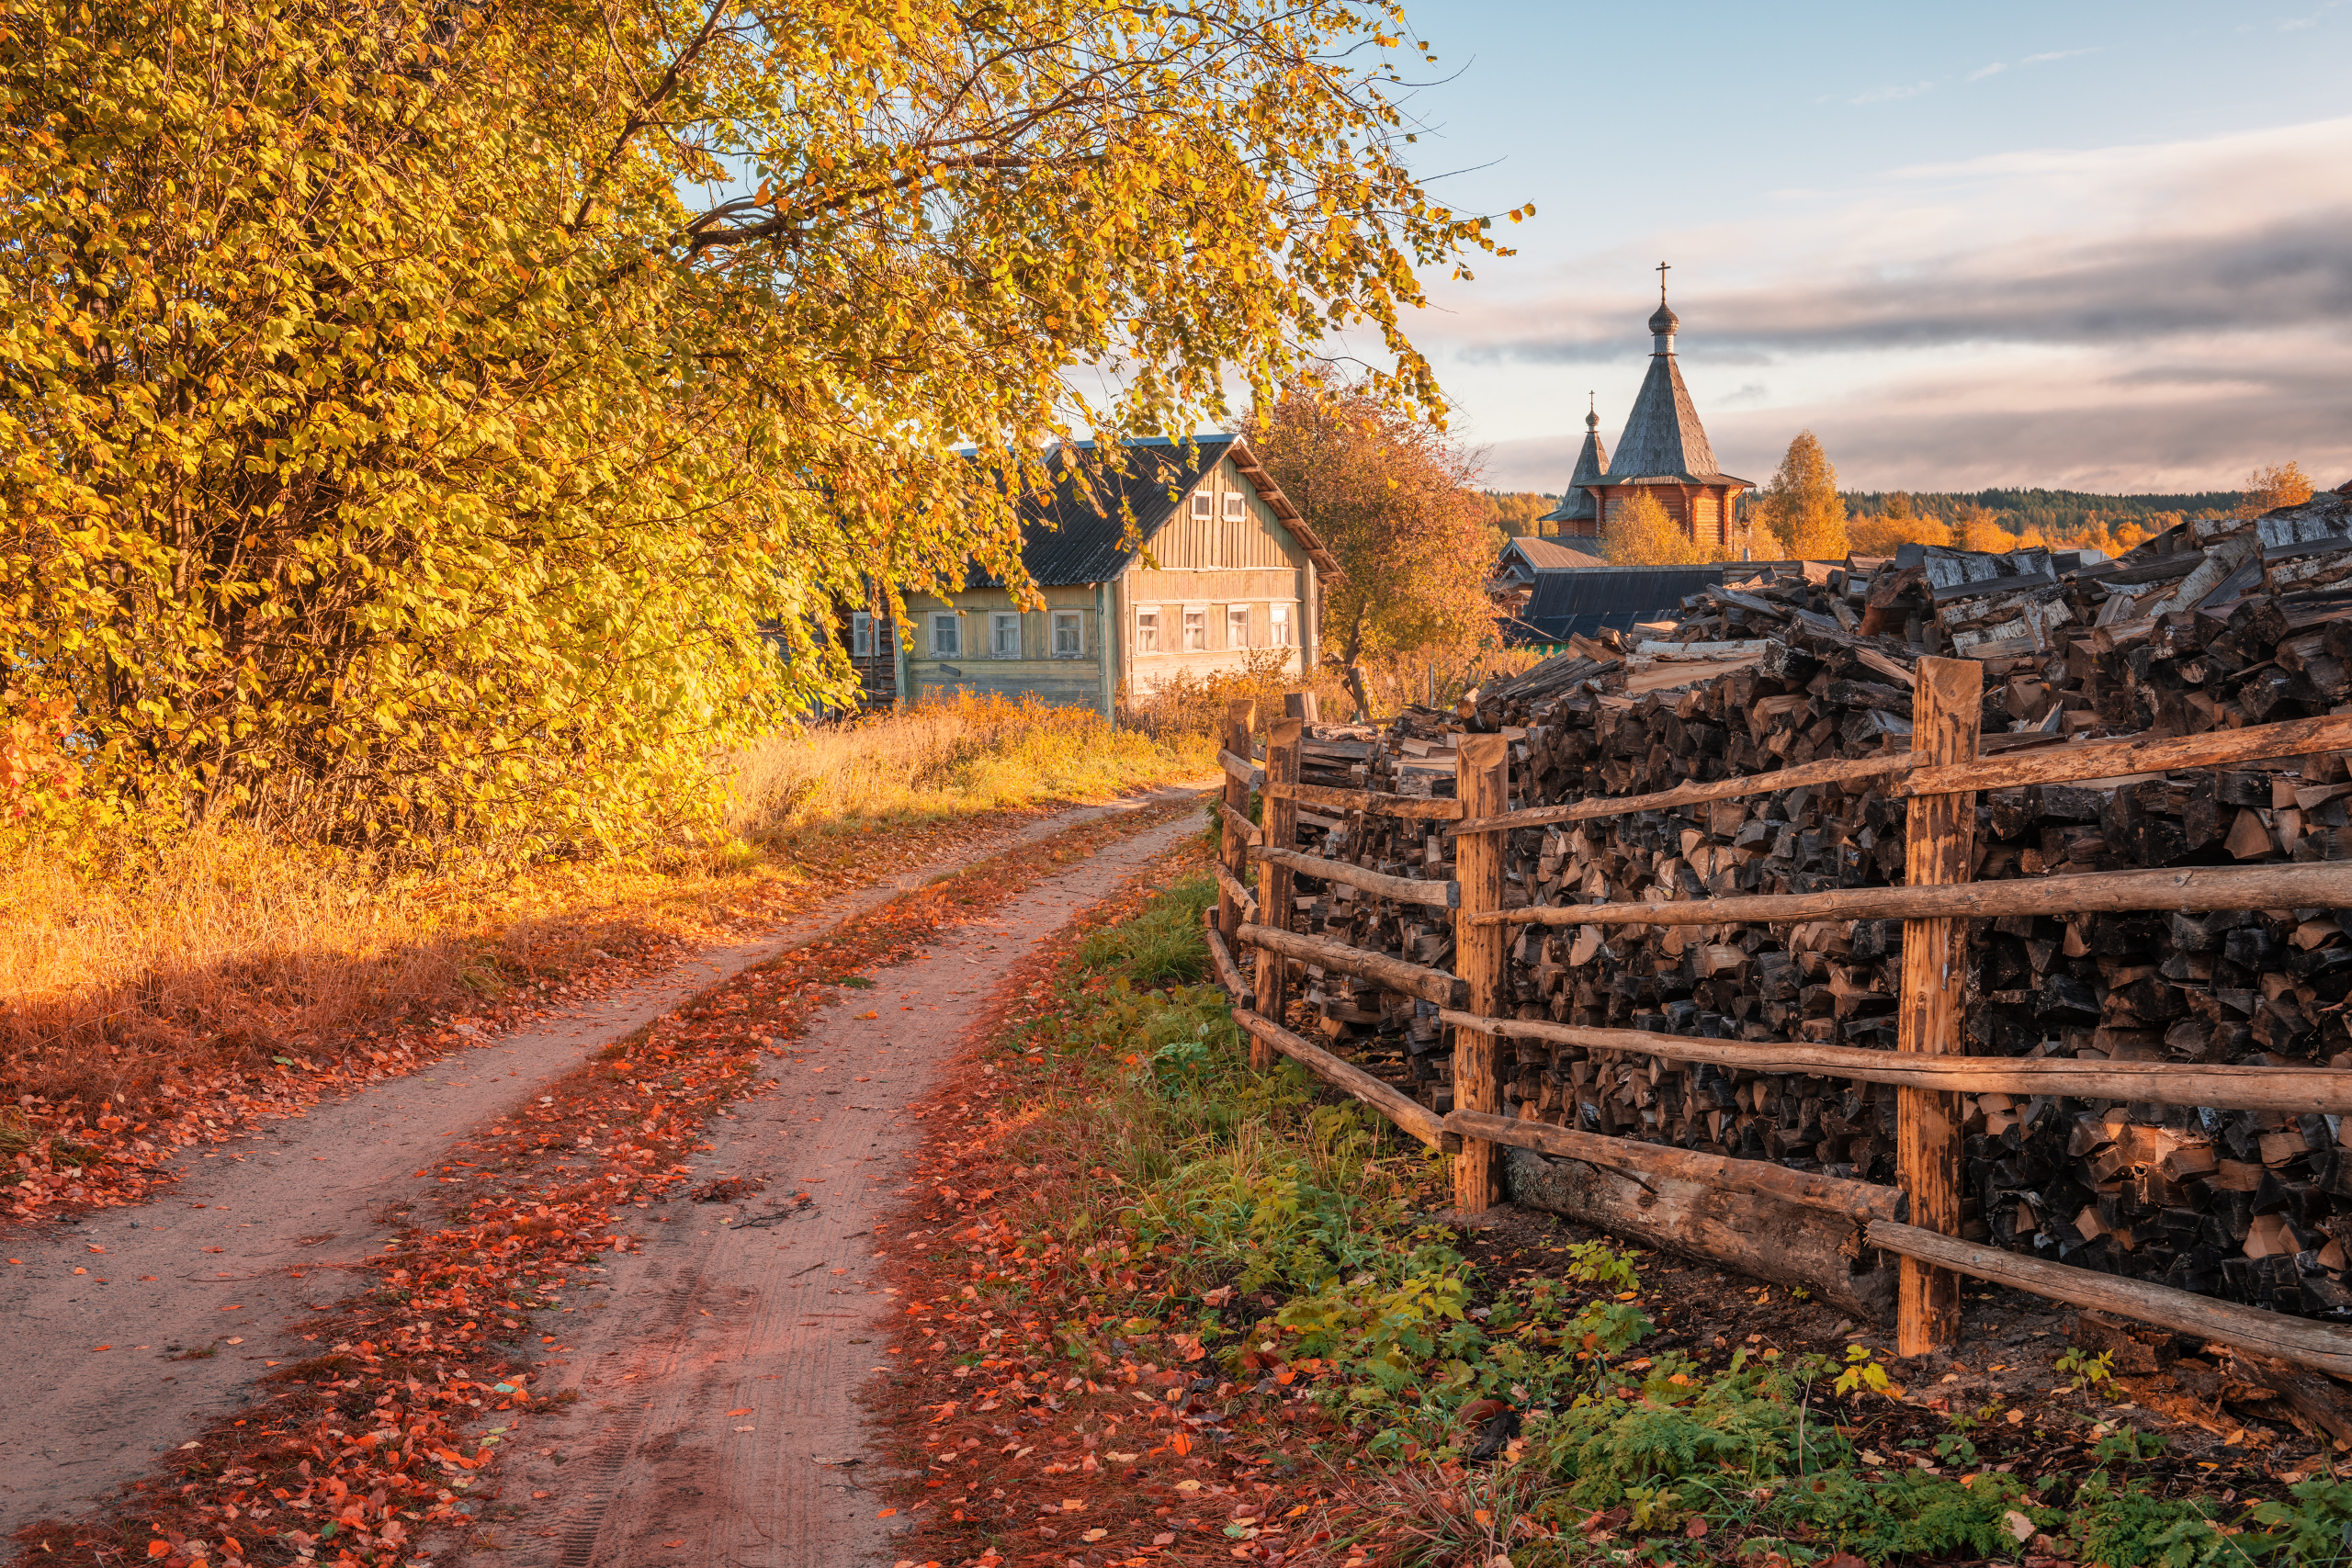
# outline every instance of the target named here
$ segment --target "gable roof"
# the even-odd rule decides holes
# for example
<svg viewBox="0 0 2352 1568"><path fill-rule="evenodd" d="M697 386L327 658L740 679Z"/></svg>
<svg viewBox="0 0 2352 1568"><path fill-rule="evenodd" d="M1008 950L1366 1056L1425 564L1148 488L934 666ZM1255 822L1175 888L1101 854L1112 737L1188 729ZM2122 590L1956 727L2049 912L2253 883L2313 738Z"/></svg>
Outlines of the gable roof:
<svg viewBox="0 0 2352 1568"><path fill-rule="evenodd" d="M1725 580L1726 563L1702 565L1596 568L1591 570L1546 571L1539 574L1531 601L1514 620L1503 624L1507 645L1563 644L1574 633L1589 636L1605 627L1625 632L1638 622L1680 617L1682 599L1704 587L1720 587Z"/></svg>
<svg viewBox="0 0 2352 1568"><path fill-rule="evenodd" d="M1254 451L1237 434L1203 435L1189 445L1160 436L1125 442L1125 464L1114 469L1091 443L1074 444L1069 452L1076 462L1089 466L1092 497L1080 495L1075 475L1059 469L1051 497L1027 499L1022 506L1023 562L1038 586L1079 586L1108 581L1125 570L1155 531L1176 518L1179 504L1227 457L1323 573L1336 580L1344 576L1336 560L1264 468ZM968 581L974 586L999 586L992 575L976 570ZM1122 511L1131 511L1136 526L1131 539Z"/></svg>
<svg viewBox="0 0 2352 1568"><path fill-rule="evenodd" d="M1566 547L1555 540L1533 536L1516 536L1508 541L1501 554L1505 558L1515 554L1533 571L1591 569L1609 565L1604 559Z"/></svg>

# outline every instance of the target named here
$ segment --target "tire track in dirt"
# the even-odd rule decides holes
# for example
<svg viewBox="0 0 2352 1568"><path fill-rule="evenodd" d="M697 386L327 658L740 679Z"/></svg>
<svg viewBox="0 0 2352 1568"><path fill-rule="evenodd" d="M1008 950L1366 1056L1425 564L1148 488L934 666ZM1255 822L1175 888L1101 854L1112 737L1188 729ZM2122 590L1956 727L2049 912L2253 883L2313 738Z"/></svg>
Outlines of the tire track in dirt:
<svg viewBox="0 0 2352 1568"><path fill-rule="evenodd" d="M255 1379L274 1365L316 1353L299 1323L349 1293L342 1261L381 1247L435 1182L423 1176L458 1136L526 1102L601 1050L735 974L816 940L946 870L1102 818L1149 809L1194 793L1189 786L1049 816L907 871L743 943L705 950L659 979L612 994L542 1028L511 1033L300 1115L262 1123L243 1147L182 1154L183 1179L149 1203L17 1230L0 1243L0 1319L6 1321L7 1398L0 1403L0 1539L36 1520L73 1514L152 1471L157 1459L243 1404Z"/></svg>
<svg viewBox="0 0 2352 1568"><path fill-rule="evenodd" d="M501 1466L504 1509L521 1511L475 1568L645 1568L656 1564L712 1563L735 1568L848 1568L889 1561L894 1529L858 1479L868 1427L853 1403L858 1386L889 1366L889 1328L871 1231L905 1190L923 1127L909 1111L931 1091L1017 963L1198 825L1185 818L1124 840L951 933L915 961L874 974L876 988L819 1013L800 1043L806 1066L771 1065L763 1077L777 1087L713 1122L711 1175L765 1179L766 1191L734 1204L676 1203L637 1254L613 1260L605 1303L575 1315L565 1351L538 1372L537 1387L578 1386L581 1402L527 1422ZM536 1491L553 1495L548 1505L522 1502Z"/></svg>

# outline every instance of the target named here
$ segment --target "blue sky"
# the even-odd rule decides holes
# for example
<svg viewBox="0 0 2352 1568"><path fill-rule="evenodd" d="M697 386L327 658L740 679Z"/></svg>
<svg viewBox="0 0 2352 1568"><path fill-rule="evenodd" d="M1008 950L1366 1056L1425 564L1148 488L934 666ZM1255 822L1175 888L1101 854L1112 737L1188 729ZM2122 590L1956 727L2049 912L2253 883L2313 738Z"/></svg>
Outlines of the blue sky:
<svg viewBox="0 0 2352 1568"><path fill-rule="evenodd" d="M1762 481L1798 427L1817 432L1849 487L1940 489L2030 483L2120 491L2235 487L2251 466L2295 457L2327 486L2352 479L2352 0L2240 4L1706 5L1571 6L1453 1L1408 10L1441 62L1408 107L1427 123L1415 164L1457 209L1498 212L1532 199L1537 216L1510 232L1521 254L1480 265L1475 283L1438 285L1411 329L1454 402L1456 432L1487 450L1489 485L1556 491L1570 469L1589 389L1612 443L1645 366L1658 260L1668 260L1684 370L1726 471Z"/></svg>

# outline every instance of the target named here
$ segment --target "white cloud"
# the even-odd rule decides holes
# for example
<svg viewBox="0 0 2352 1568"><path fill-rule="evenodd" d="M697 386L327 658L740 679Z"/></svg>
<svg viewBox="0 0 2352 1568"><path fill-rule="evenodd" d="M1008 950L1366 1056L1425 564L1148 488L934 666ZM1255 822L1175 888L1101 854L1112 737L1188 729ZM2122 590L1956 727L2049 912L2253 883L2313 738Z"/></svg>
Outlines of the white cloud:
<svg viewBox="0 0 2352 1568"><path fill-rule="evenodd" d="M2053 62L2078 57L2097 52L2096 49L2086 47L2070 50L2038 53L2027 56L2020 63L2026 65Z"/></svg>
<svg viewBox="0 0 2352 1568"><path fill-rule="evenodd" d="M2303 16L2282 20L2278 25L2278 31L2301 30L2316 26L2331 12L2338 8L2343 0L2328 0L2312 11Z"/></svg>
<svg viewBox="0 0 2352 1568"><path fill-rule="evenodd" d="M1869 90L1849 100L1850 104L1860 106L1908 99L1932 90L1933 82L1922 81L1913 85L1883 86Z"/></svg>
<svg viewBox="0 0 2352 1568"><path fill-rule="evenodd" d="M2006 63L1996 62L1982 67L1969 73L1964 80L1970 82L1974 82L1985 79L2008 69Z"/></svg>

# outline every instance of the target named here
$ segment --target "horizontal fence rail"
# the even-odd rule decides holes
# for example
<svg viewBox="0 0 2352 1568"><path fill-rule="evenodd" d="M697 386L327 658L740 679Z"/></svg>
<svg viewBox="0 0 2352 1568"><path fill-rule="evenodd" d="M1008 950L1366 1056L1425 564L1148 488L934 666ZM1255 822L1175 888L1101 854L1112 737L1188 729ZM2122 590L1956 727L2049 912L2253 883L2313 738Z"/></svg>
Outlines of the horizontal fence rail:
<svg viewBox="0 0 2352 1568"><path fill-rule="evenodd" d="M1273 781L1267 783L1262 793L1270 799L1291 799L1300 804L1405 818L1443 820L1459 818L1464 813L1459 799L1404 795Z"/></svg>
<svg viewBox="0 0 2352 1568"><path fill-rule="evenodd" d="M1816 919L1997 918L2002 916L2148 911L2185 912L2322 907L2352 908L2352 862L2106 872L1918 886L1833 889L1812 894L1736 896L1666 902L1527 907L1472 916L1474 923L1550 925L1626 924L1688 926L1748 923L1778 924Z"/></svg>
<svg viewBox="0 0 2352 1568"><path fill-rule="evenodd" d="M1242 942L1327 969L1376 980L1387 988L1442 1006L1454 1006L1464 995L1465 981L1448 972L1326 939L1253 923L1243 924L1238 935Z"/></svg>
<svg viewBox="0 0 2352 1568"><path fill-rule="evenodd" d="M1267 847L1253 847L1250 856L1260 862L1279 864L1326 881L1348 885L1395 901L1446 909L1460 908L1460 887L1457 882L1407 878L1372 871L1345 862Z"/></svg>

